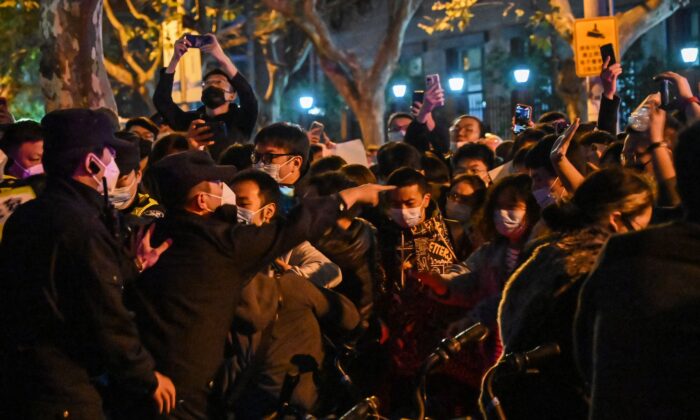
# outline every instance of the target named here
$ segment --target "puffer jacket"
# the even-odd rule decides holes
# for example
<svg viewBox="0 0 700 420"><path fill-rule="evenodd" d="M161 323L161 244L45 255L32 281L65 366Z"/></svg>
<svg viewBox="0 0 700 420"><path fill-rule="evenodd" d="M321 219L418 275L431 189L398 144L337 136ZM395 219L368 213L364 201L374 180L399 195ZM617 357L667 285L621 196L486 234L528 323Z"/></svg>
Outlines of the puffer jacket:
<svg viewBox="0 0 700 420"><path fill-rule="evenodd" d="M592 269L604 243L611 235L610 231L595 227L553 237L550 241L539 246L532 255L509 280L505 288L499 310L499 325L505 354L513 352L525 352L545 343L558 343L561 349L561 356L542 370L539 375L502 380L499 384L501 402L509 418L586 418L588 405L583 391L584 387L574 363L572 346L573 334L573 321L577 303L577 297L583 281Z"/></svg>

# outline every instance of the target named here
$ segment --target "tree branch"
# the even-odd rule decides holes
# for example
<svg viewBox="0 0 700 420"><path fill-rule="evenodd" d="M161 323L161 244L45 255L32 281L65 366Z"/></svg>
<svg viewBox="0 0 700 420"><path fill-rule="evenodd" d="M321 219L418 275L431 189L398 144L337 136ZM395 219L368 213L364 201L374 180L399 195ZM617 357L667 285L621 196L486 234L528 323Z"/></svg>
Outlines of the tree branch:
<svg viewBox="0 0 700 420"><path fill-rule="evenodd" d="M128 9L133 16L137 19L144 21L148 25L152 27L160 27L160 25L156 24L152 19L145 14L139 12L136 8L131 0L126 0L126 4ZM109 0L105 0L106 3Z"/></svg>
<svg viewBox="0 0 700 420"><path fill-rule="evenodd" d="M132 74L123 67L116 64L111 61L105 56L104 61L105 68L109 76L111 77L121 84L128 86L134 86L134 80Z"/></svg>
<svg viewBox="0 0 700 420"><path fill-rule="evenodd" d="M549 3L552 9L558 10L558 12L553 12L552 17L550 22L560 36L571 45L573 45L573 30L575 18L572 12L569 0L549 0Z"/></svg>
<svg viewBox="0 0 700 420"><path fill-rule="evenodd" d="M400 54L406 28L416 12L422 1L423 0L394 0L389 3L390 11L390 16L388 24L387 32L379 48L376 53L372 67L369 74L367 86L363 87L373 90L385 84L393 72Z"/></svg>
<svg viewBox="0 0 700 420"><path fill-rule="evenodd" d="M132 54L128 52L127 44L129 38L126 30L124 26L116 17L110 4L109 0L104 0L104 10L110 23L116 30L120 41L122 53L122 58L128 63L131 68L137 75L140 81L144 75L145 77L144 71L141 66L137 63Z"/></svg>
<svg viewBox="0 0 700 420"><path fill-rule="evenodd" d="M620 56L643 34L653 27L667 18L681 7L687 4L687 0L646 0L645 2L631 9L621 13L616 14L618 25L620 52Z"/></svg>

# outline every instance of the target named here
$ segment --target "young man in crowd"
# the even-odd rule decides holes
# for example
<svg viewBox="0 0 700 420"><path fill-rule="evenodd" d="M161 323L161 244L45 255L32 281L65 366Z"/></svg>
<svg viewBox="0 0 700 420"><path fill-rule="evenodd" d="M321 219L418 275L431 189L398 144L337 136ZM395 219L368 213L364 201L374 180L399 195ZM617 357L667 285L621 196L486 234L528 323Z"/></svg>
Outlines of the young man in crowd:
<svg viewBox="0 0 700 420"><path fill-rule="evenodd" d="M224 52L215 36L210 34L199 37L205 44L199 47L202 53L211 55L220 67L208 72L203 79L202 101L204 105L196 110L188 112L181 110L173 101L171 96L175 71L182 57L193 45L184 37L176 41L173 57L167 68L163 69L153 97L154 105L171 128L177 131L187 131L203 145L210 145L209 150L215 159L230 145L236 142L245 143L249 141L256 123L258 112L258 103L252 88L234 64ZM225 123L226 135L220 130L213 131L204 123ZM240 100L240 106L233 103L237 96Z"/></svg>
<svg viewBox="0 0 700 420"><path fill-rule="evenodd" d="M271 222L278 217L278 209L281 196L278 184L268 175L261 171L252 169L237 174L230 184L236 198L238 223L260 226ZM305 241L286 253L279 256L275 260L266 274L271 277L277 276L290 272L309 280L318 286L332 288L341 283L342 279L341 269L307 241Z"/></svg>
<svg viewBox="0 0 700 420"><path fill-rule="evenodd" d="M404 140L408 128L414 119L413 115L406 112L397 112L390 115L387 122L387 141L392 142L399 142Z"/></svg>
<svg viewBox="0 0 700 420"><path fill-rule="evenodd" d="M105 187L112 190L119 175L114 153L130 145L113 137L112 126L105 115L89 110L71 109L51 112L41 120L45 131L43 163L47 174L47 188L38 198L20 207L7 222L0 250L0 296L2 307L2 399L0 417L30 419L68 418L87 419L104 418L103 402L97 387L98 377L107 377L122 396L117 405L128 405L130 399L144 397L151 412L168 412L175 404L176 394L171 380L155 371L156 363L141 342L131 315L122 304L122 286L136 277L136 268L147 269L168 246L168 241L151 253L148 237L135 262L122 252L120 245L113 235L113 220L104 206Z"/></svg>
<svg viewBox="0 0 700 420"><path fill-rule="evenodd" d="M470 143L476 143L485 135L486 131L482 121L478 117L467 115L463 115L455 119L450 129L450 150L455 151L465 144Z"/></svg>
<svg viewBox="0 0 700 420"><path fill-rule="evenodd" d="M481 178L487 186L492 182L489 175L489 171L493 169L495 164L495 156L492 150L486 145L475 143L468 143L459 148L451 157L450 162L452 166L452 173L453 177L463 174L475 175Z"/></svg>
<svg viewBox="0 0 700 420"><path fill-rule="evenodd" d="M43 135L42 129L40 124L33 121L21 121L9 125L4 135L0 141L0 146L12 162L5 167L6 174L17 179L24 179L34 175L39 175L44 173L42 162L41 163L44 148Z"/></svg>
<svg viewBox="0 0 700 420"><path fill-rule="evenodd" d="M165 209L153 198L148 194L139 192L139 188L143 175L140 165L140 151L138 145L142 140L134 134L127 132L118 132L116 136L130 143L131 147L122 149L116 158L116 162L119 169L119 177L114 190L109 192L110 203L126 217L128 225L144 225L154 220L165 216Z"/></svg>
<svg viewBox="0 0 700 420"><path fill-rule="evenodd" d="M237 211L228 198L225 181L232 181L236 168L216 165L209 154L203 151L187 151L163 158L150 169L158 188L160 201L166 208L166 217L156 222L154 239L172 238L172 246L151 269L147 270L126 292L126 303L135 313L142 339L153 355L159 367L173 378L178 390L177 418L203 418L212 415L214 378L224 359L224 347L240 297L241 289L251 277L285 253L306 240L315 240L333 225L341 212L357 203L377 204L379 192L391 188L369 185L342 191L337 196L302 199L302 204L291 211L285 221L275 221L259 226L236 223ZM133 418L144 418L144 411L131 414Z"/></svg>
<svg viewBox="0 0 700 420"><path fill-rule="evenodd" d="M304 196L304 184L302 179L308 168L309 142L308 137L303 129L297 125L288 123L276 123L263 128L254 139L255 149L252 157L254 168L261 170L269 175L279 184L282 195L279 209L282 214L286 214L296 203L299 198Z"/></svg>

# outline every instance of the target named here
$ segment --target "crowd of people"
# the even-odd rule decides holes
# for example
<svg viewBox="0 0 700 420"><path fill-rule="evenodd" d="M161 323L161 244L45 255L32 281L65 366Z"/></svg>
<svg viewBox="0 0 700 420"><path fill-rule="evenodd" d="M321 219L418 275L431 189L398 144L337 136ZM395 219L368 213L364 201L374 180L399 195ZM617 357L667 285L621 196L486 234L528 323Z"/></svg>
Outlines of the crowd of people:
<svg viewBox="0 0 700 420"><path fill-rule="evenodd" d="M433 115L445 98L438 83L409 112L392 114L387 121L387 142L367 155L367 165L350 164L332 152L337 146L318 123L308 131L289 121L255 129L259 106L251 86L212 36L200 49L219 64L203 77L202 107L186 112L172 101L173 76L180 59L192 46L186 37L177 41L172 61L161 71L153 99L158 114L130 119L123 125L111 110L66 109L49 112L39 121L15 121L7 109L1 109L0 170L0 417L10 419L248 419L340 415L369 395L380 404L362 418L416 418L415 394L418 388L431 418L592 419L649 418L695 418L695 395L700 386L700 102L686 78L670 71L658 75L675 86L676 98L668 102L657 93L646 98L619 132L618 64L602 66L603 97L597 122L583 123L555 110L539 116L510 140L499 139L477 116L461 115L447 128ZM423 389L417 376L440 342L480 323L490 331L483 341L469 343L430 372ZM556 349L536 358L538 348Z"/></svg>

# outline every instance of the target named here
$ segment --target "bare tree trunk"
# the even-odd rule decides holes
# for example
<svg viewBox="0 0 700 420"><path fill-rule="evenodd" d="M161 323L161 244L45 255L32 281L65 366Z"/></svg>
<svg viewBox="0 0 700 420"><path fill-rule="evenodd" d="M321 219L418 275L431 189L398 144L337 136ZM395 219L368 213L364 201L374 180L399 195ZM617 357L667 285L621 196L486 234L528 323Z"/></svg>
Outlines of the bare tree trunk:
<svg viewBox="0 0 700 420"><path fill-rule="evenodd" d="M42 90L46 100L46 111L73 107L96 108L105 107L117 111L115 100L103 62L102 31L102 14L103 4L102 0L43 0L41 4L41 28L43 43L41 48L40 77Z"/></svg>
<svg viewBox="0 0 700 420"><path fill-rule="evenodd" d="M386 103L383 92L368 99L361 100L355 107L351 107L358 121L363 137L365 145L381 145L384 141L384 115L386 108Z"/></svg>
<svg viewBox="0 0 700 420"><path fill-rule="evenodd" d="M386 106L384 93L389 80L397 65L405 32L410 21L423 0L392 0L382 3L388 6L389 16L386 32L380 42L370 67L363 66L353 52L343 50L336 45L326 24L316 8L318 0L262 0L270 9L279 11L304 32L314 46L316 52L320 58L323 71L354 113L360 124L364 142L368 145L380 145L384 142L383 130L384 126L383 119Z"/></svg>

